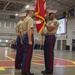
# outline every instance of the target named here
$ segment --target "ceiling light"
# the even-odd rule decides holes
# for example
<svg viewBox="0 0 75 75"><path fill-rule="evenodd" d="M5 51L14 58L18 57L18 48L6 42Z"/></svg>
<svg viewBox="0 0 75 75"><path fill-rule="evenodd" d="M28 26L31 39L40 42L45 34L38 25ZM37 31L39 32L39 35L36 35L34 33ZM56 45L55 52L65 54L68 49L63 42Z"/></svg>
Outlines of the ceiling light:
<svg viewBox="0 0 75 75"><path fill-rule="evenodd" d="M18 16L18 13L16 13L15 16Z"/></svg>
<svg viewBox="0 0 75 75"><path fill-rule="evenodd" d="M5 41L8 42L8 40Z"/></svg>
<svg viewBox="0 0 75 75"><path fill-rule="evenodd" d="M0 41L1 43L1 39Z"/></svg>
<svg viewBox="0 0 75 75"><path fill-rule="evenodd" d="M29 8L29 5L26 5L26 8Z"/></svg>

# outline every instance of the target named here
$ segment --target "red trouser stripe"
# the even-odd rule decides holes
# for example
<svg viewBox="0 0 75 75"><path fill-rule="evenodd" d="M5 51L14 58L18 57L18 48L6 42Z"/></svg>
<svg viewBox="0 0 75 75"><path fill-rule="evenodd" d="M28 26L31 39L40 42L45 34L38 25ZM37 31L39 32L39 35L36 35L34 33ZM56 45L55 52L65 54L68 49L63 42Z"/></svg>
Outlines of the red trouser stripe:
<svg viewBox="0 0 75 75"><path fill-rule="evenodd" d="M33 45L29 46L28 50L28 54L26 62L25 72L28 72L29 62L31 54L32 46Z"/></svg>

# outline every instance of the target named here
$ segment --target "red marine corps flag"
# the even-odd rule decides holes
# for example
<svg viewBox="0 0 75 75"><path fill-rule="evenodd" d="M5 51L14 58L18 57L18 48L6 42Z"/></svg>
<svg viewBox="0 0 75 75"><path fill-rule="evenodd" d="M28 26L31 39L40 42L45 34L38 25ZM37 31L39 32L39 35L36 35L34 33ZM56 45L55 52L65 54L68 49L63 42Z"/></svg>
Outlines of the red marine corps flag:
<svg viewBox="0 0 75 75"><path fill-rule="evenodd" d="M38 34L40 34L41 33L43 29L45 24L46 24L45 20L46 12L46 0L36 0L36 26Z"/></svg>

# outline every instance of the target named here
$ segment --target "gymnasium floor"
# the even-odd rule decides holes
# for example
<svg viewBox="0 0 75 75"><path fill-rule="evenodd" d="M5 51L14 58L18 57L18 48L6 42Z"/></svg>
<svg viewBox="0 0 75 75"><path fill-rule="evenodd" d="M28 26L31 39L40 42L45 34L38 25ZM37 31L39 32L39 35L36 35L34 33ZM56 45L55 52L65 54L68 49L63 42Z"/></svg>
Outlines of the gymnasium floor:
<svg viewBox="0 0 75 75"><path fill-rule="evenodd" d="M73 52L62 50L55 50L55 56L54 67L54 71L53 75L75 75L75 52ZM21 73L21 70L16 70L15 71L14 66L15 52L16 51L10 48L0 48L0 75L21 75L20 71ZM34 72L35 75L42 75L41 72L43 69L44 71L44 60L42 59L44 59L43 55L43 51L41 50L35 50L33 54L32 66L31 67L31 72Z"/></svg>

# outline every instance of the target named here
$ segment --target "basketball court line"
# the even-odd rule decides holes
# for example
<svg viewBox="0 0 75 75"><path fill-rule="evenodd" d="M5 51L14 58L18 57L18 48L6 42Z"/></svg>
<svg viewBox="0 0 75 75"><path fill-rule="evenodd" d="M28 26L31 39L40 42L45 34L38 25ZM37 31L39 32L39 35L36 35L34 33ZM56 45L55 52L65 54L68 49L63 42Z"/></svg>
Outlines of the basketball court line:
<svg viewBox="0 0 75 75"><path fill-rule="evenodd" d="M38 54L34 54L34 57L42 59L44 59L43 56L44 55ZM72 62L74 65L75 63L75 62L71 60L69 60L58 58L54 58L57 59L65 61ZM8 58L13 61L16 59L11 58L13 57L5 56ZM40 56L41 56L41 57L40 58Z"/></svg>
<svg viewBox="0 0 75 75"><path fill-rule="evenodd" d="M43 55L39 54L34 54L34 57L42 59L44 59ZM36 61L42 61L40 60L35 60L36 62L33 62L34 60L32 60L32 65L33 64L45 66L43 65L45 64L39 63ZM70 62L74 64L75 64L75 62L70 60L63 59L59 58L54 58L56 59L66 61ZM62 66L62 65L59 66L60 65L54 67L75 67L75 65L66 65ZM5 68L14 68L14 66L6 66L4 67L0 67L0 70L5 70ZM6 61L15 61L15 59L9 56L5 56L11 60L3 60ZM0 59L0 61L1 61L1 60Z"/></svg>
<svg viewBox="0 0 75 75"><path fill-rule="evenodd" d="M0 71L4 71L6 69L4 67L0 67Z"/></svg>
<svg viewBox="0 0 75 75"><path fill-rule="evenodd" d="M59 58L54 58L57 59L66 61L73 62L71 63L75 64L75 61L65 59ZM40 54L36 54L34 53L35 56L33 57L39 57L39 58L43 59L45 58L41 58L44 56ZM42 57L40 57L41 55Z"/></svg>
<svg viewBox="0 0 75 75"><path fill-rule="evenodd" d="M9 56L5 56L12 61L16 60L15 59Z"/></svg>
<svg viewBox="0 0 75 75"><path fill-rule="evenodd" d="M66 65L62 66L53 66L56 67L61 67L59 68L66 67L75 67L75 65ZM44 64L32 62L32 64L44 66Z"/></svg>

